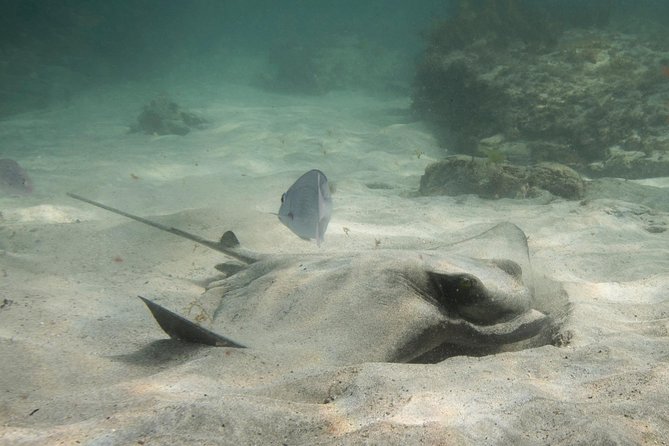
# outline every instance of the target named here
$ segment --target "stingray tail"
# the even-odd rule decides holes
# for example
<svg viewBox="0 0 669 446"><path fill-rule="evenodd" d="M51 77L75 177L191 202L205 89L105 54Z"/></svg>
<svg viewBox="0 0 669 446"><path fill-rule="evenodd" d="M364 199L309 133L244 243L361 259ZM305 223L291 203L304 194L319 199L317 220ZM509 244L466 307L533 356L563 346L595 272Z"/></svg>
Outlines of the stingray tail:
<svg viewBox="0 0 669 446"><path fill-rule="evenodd" d="M70 197L117 214L170 233L203 245L227 255L248 264L254 263L256 259L232 250L239 246L239 242L234 234L230 231L225 233L219 242L214 242L203 238L194 234L172 227L161 224L100 203L74 193L66 193ZM229 234L231 234L236 244L232 242Z"/></svg>

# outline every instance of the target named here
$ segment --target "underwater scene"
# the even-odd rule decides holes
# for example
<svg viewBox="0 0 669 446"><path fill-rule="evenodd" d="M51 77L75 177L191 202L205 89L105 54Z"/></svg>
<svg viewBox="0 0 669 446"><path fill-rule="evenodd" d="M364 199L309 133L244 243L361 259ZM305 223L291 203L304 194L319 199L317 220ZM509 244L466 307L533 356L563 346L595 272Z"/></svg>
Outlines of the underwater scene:
<svg viewBox="0 0 669 446"><path fill-rule="evenodd" d="M479 445L668 444L669 430L669 2L662 0L118 0L3 0L0 9L0 445Z"/></svg>

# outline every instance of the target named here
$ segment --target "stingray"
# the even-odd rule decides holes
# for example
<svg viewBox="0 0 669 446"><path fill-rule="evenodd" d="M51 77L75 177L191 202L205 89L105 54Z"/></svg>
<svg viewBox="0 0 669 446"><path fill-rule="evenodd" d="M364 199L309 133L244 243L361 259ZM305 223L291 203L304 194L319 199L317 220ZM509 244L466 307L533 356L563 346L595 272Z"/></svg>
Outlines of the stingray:
<svg viewBox="0 0 669 446"><path fill-rule="evenodd" d="M540 309L542 299L535 288L530 266L525 234L515 225L506 222L461 241L423 250L383 249L344 253L290 254L259 254L242 248L235 234L228 231L217 241L209 241L193 234L130 214L75 194L67 194L72 197L199 243L231 257L230 261L216 266L225 276L210 283L197 301L207 328L195 323L146 298L141 297L162 329L172 338L205 345L280 351L284 355L306 355L314 360L341 364L373 361L392 362L435 362L456 354L485 354L521 346L546 345L555 325L550 315Z"/></svg>
<svg viewBox="0 0 669 446"><path fill-rule="evenodd" d="M319 247L323 239L331 216L332 206L332 200L328 182L326 176L319 170L314 169L302 175L281 197L281 204L278 215L280 221L299 237L308 240L315 239Z"/></svg>
<svg viewBox="0 0 669 446"><path fill-rule="evenodd" d="M0 159L0 190L9 194L16 195L23 195L31 193L33 188L31 179L26 172L15 160L9 159Z"/></svg>

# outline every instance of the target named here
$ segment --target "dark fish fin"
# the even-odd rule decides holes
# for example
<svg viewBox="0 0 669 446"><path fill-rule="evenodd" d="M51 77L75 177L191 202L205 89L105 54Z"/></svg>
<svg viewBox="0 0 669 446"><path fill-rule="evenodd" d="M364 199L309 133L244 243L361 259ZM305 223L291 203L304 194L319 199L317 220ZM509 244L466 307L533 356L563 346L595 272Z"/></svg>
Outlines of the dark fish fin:
<svg viewBox="0 0 669 446"><path fill-rule="evenodd" d="M232 231L226 231L221 237L219 245L224 248L235 248L240 246L240 242L236 236Z"/></svg>
<svg viewBox="0 0 669 446"><path fill-rule="evenodd" d="M244 265L233 263L223 263L215 265L215 269L223 273L228 277L238 273L247 267Z"/></svg>
<svg viewBox="0 0 669 446"><path fill-rule="evenodd" d="M172 312L161 306L141 296L137 296L145 303L164 332L168 334L171 338L188 342L220 347L227 347L244 348L246 347L229 339L219 335L200 326L177 314Z"/></svg>
<svg viewBox="0 0 669 446"><path fill-rule="evenodd" d="M140 222L145 224L203 245L227 255L248 264L254 263L256 259L232 250L232 246L226 246L222 243L223 239L226 235L223 236L220 242L214 242L182 230L155 222L120 210L103 204L73 193L66 193L70 197L90 204L92 205ZM239 243L233 233L228 231L234 238Z"/></svg>

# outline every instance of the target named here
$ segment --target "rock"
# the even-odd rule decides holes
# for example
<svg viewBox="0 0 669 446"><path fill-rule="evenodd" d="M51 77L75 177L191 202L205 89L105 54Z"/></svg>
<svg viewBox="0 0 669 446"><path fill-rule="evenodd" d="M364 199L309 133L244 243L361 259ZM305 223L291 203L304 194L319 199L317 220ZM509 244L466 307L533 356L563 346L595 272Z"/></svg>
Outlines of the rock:
<svg viewBox="0 0 669 446"><path fill-rule="evenodd" d="M475 194L483 198L526 198L540 195L542 190L561 197L574 200L583 197L585 186L579 174L569 167L556 163L543 163L530 167L494 162L489 159L461 155L457 155L428 165L420 183L419 193L426 195L450 195Z"/></svg>
<svg viewBox="0 0 669 446"><path fill-rule="evenodd" d="M506 164L496 164L485 159L462 155L458 155L427 165L425 173L421 178L419 193L425 195L448 195L453 196L465 194L475 194L485 198L515 198L520 192L522 185L527 183L527 173L525 168Z"/></svg>
<svg viewBox="0 0 669 446"><path fill-rule="evenodd" d="M569 199L579 199L583 197L585 190L585 182L576 171L567 166L557 163L542 163L530 168L529 183L534 186L548 191L554 195Z"/></svg>

